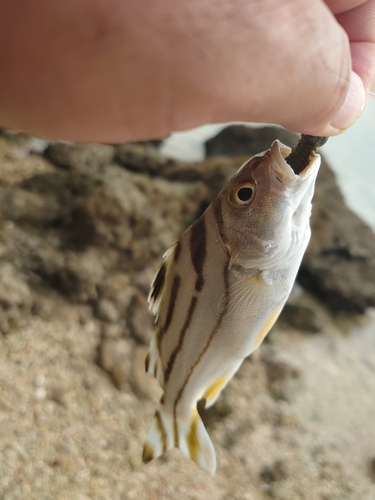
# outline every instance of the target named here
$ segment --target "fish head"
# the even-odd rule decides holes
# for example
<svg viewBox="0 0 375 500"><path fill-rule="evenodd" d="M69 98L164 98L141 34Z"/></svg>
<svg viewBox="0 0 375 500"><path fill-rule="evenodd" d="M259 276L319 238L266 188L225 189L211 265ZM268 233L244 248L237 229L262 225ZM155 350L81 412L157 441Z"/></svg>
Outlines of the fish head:
<svg viewBox="0 0 375 500"><path fill-rule="evenodd" d="M314 186L320 163L320 156L315 154L301 173L297 175L285 160L292 150L276 140L272 145L270 149L253 157L244 164L224 188L217 198L216 211L220 209L222 239L229 250L233 258L243 266L247 262L253 265L258 261L261 268L266 263L277 260L287 253L293 243L295 248L296 238L302 238L307 231L309 236L309 220L311 212L311 201L314 190Z"/></svg>

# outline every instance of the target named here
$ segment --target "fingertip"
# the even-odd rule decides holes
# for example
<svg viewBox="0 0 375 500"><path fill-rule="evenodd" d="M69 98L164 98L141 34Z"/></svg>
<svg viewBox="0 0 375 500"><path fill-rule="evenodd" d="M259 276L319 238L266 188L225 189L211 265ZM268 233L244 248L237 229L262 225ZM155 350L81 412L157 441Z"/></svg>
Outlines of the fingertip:
<svg viewBox="0 0 375 500"><path fill-rule="evenodd" d="M366 101L366 91L362 79L352 70L347 94L344 103L336 114L331 120L329 126L333 135L337 134L353 125L361 115L364 109Z"/></svg>

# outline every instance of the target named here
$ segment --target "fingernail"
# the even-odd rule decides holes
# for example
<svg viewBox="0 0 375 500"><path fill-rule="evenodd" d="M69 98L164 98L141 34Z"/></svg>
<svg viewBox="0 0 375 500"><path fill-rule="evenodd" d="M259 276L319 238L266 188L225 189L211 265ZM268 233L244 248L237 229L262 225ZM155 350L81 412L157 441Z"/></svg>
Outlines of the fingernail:
<svg viewBox="0 0 375 500"><path fill-rule="evenodd" d="M360 77L352 70L348 92L344 103L341 108L331 122L330 126L339 133L353 125L361 115L364 109L366 100L366 95L363 83Z"/></svg>

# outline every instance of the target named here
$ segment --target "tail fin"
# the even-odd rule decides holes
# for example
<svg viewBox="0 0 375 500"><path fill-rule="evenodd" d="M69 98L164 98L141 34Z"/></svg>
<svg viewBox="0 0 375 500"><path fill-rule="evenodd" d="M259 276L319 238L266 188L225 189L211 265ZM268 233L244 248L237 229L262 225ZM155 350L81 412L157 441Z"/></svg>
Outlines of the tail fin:
<svg viewBox="0 0 375 500"><path fill-rule="evenodd" d="M143 454L143 461L146 463L159 456L168 450L177 447L188 457L194 461L204 469L214 474L216 469L216 457L214 447L201 419L198 412L195 408L191 411L190 419L187 420L175 419L171 413L165 412L161 404L156 412L144 445Z"/></svg>

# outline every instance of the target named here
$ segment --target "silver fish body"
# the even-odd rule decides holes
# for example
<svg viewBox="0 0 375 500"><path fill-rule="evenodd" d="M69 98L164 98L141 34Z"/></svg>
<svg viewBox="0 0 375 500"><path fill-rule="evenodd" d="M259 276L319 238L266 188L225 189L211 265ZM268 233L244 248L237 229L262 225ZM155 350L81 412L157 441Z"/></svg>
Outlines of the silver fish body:
<svg viewBox="0 0 375 500"><path fill-rule="evenodd" d="M146 462L173 447L179 447L184 453L213 474L217 466L214 448L196 408L197 401L205 397L207 408L215 403L221 391L239 368L244 358L259 346L279 315L289 295L310 237L311 202L321 157L315 154L301 174L296 175L285 160L291 150L276 140L269 150L253 157L243 165L202 215L165 254L161 267L152 285L149 297L150 307L156 318L155 332L146 361L146 370L157 378L164 391L144 446L143 458Z"/></svg>

